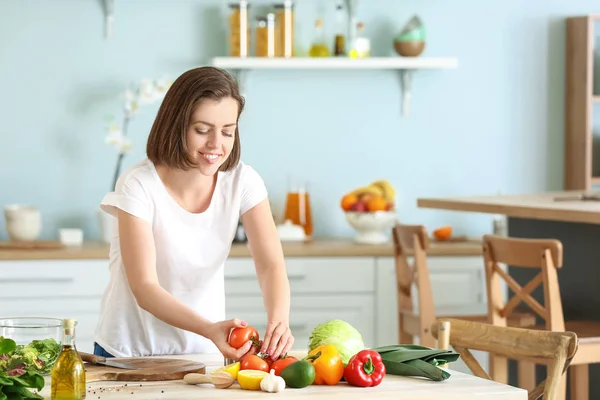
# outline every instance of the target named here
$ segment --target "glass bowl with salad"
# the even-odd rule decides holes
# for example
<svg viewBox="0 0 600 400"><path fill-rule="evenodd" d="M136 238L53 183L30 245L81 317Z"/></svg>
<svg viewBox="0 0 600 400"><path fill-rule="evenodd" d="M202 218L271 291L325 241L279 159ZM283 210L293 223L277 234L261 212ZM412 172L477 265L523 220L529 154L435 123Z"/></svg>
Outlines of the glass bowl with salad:
<svg viewBox="0 0 600 400"><path fill-rule="evenodd" d="M50 374L53 366L61 350L62 332L63 319L38 317L14 317L12 318L0 318L0 373L4 372L10 375L19 375L24 370L32 370L43 375Z"/></svg>

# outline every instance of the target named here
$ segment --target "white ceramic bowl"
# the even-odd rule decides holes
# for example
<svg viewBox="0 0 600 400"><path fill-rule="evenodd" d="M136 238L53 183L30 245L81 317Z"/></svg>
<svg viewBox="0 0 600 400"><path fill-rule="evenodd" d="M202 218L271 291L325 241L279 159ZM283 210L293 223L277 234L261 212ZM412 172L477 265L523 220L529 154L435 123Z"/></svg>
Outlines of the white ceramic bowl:
<svg viewBox="0 0 600 400"><path fill-rule="evenodd" d="M383 244L389 242L391 234L391 229L398 220L396 212L392 211L379 211L375 212L345 212L348 223L358 232L354 239L357 243L368 244Z"/></svg>

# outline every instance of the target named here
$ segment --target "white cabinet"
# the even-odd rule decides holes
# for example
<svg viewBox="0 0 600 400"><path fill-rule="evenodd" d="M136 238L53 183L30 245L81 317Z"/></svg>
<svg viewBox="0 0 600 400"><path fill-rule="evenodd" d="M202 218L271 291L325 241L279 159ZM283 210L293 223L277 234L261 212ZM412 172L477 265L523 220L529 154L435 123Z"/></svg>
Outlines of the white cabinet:
<svg viewBox="0 0 600 400"><path fill-rule="evenodd" d="M0 317L40 317L73 318L78 321L76 338L79 350L92 353L95 326L99 315L101 295L109 280L108 261L102 260L25 260L23 261L0 261Z"/></svg>
<svg viewBox="0 0 600 400"><path fill-rule="evenodd" d="M295 339L295 348L307 348L310 334L315 326L332 319L342 319L350 323L361 332L367 347L376 346L375 318L374 311L375 301L375 259L371 257L329 257L323 258L301 257L291 257L286 259L286 264L291 290L290 326ZM257 279L253 261L249 258L229 259L226 264L226 306L227 318L235 317L247 320L261 332L266 328L267 317Z"/></svg>

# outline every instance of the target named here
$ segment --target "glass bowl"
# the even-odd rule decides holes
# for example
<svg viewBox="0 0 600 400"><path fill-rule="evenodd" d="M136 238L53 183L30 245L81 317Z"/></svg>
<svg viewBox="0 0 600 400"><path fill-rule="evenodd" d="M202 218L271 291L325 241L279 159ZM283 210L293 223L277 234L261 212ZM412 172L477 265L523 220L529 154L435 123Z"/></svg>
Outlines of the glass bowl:
<svg viewBox="0 0 600 400"><path fill-rule="evenodd" d="M63 327L62 319L55 318L33 317L13 317L11 318L0 318L0 337L11 339L16 343L17 349L9 354L10 357L23 357L37 367L39 373L46 374L50 373L53 365L61 350ZM5 368L0 363L0 370Z"/></svg>

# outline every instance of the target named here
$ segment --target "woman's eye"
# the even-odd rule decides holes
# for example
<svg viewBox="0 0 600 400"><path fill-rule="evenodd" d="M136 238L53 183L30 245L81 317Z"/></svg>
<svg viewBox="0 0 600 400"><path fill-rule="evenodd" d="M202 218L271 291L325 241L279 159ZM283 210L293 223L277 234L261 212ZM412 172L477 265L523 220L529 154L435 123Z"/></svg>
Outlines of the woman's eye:
<svg viewBox="0 0 600 400"><path fill-rule="evenodd" d="M228 132L223 132L223 135L227 137L232 137L233 135L232 133Z"/></svg>
<svg viewBox="0 0 600 400"><path fill-rule="evenodd" d="M204 134L208 133L208 130L202 130L196 129L196 132L200 134Z"/></svg>

